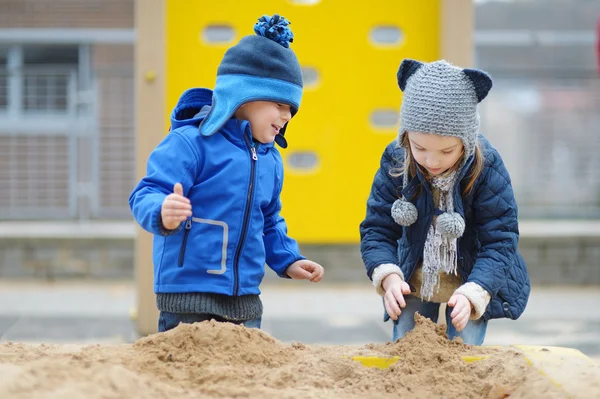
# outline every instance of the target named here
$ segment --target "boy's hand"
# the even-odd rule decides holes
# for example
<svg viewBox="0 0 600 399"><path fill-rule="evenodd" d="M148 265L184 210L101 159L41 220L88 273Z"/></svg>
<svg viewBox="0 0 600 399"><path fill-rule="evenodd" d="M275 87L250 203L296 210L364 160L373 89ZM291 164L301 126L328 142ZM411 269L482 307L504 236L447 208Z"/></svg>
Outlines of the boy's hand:
<svg viewBox="0 0 600 399"><path fill-rule="evenodd" d="M189 217L192 216L192 209L190 200L183 195L183 189L181 183L176 183L174 186L173 193L168 195L163 202L161 209L161 215L163 227L168 230L174 230L184 221Z"/></svg>
<svg viewBox="0 0 600 399"><path fill-rule="evenodd" d="M393 273L384 278L382 282L382 286L385 291L384 302L385 310L392 320L397 320L402 312L402 308L406 307L406 303L403 295L409 295L411 291L409 284L402 280L402 278L397 274Z"/></svg>
<svg viewBox="0 0 600 399"><path fill-rule="evenodd" d="M286 271L286 274L293 279L306 279L312 282L319 282L322 278L324 274L324 268L320 265L316 263L309 260L298 260L288 267Z"/></svg>
<svg viewBox="0 0 600 399"><path fill-rule="evenodd" d="M448 301L447 305L454 308L451 314L452 323L458 332L462 331L468 323L472 310L470 301L464 295L460 294L454 294Z"/></svg>

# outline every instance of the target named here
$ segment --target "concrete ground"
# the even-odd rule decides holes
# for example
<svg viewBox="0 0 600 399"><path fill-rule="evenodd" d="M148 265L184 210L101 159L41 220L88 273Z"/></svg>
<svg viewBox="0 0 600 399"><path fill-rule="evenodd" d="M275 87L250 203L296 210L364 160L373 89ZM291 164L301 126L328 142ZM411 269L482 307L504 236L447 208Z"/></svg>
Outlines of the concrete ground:
<svg viewBox="0 0 600 399"><path fill-rule="evenodd" d="M134 282L105 282L99 283L71 281L51 284L37 281L0 280L0 341L17 341L37 343L114 343L133 342L138 336L131 316L136 304ZM262 285L264 307L263 330L284 342L293 342L332 344L360 344L384 342L391 338L391 323L383 323L381 300L367 284L340 285L312 284L296 280ZM600 363L600 288L563 287L551 288L534 287L527 310L519 320L492 320L489 325L485 345L509 345L514 344L570 347L578 349Z"/></svg>

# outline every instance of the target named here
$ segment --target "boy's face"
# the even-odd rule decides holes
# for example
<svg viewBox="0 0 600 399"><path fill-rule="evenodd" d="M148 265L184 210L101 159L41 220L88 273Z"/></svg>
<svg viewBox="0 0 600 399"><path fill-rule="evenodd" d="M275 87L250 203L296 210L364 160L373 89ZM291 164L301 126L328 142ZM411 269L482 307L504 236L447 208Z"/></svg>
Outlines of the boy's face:
<svg viewBox="0 0 600 399"><path fill-rule="evenodd" d="M277 134L291 118L291 109L289 105L267 101L252 101L242 105L236 113L237 119L249 120L253 138L259 142L265 144L273 142Z"/></svg>

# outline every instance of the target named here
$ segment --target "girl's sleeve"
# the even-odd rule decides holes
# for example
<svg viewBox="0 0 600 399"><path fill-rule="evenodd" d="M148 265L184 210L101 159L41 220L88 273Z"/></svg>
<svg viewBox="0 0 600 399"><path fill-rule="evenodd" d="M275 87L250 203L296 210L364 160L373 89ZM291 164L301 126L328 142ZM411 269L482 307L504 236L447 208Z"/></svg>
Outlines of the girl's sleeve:
<svg viewBox="0 0 600 399"><path fill-rule="evenodd" d="M391 215L391 208L394 201L398 199L397 191L401 186L401 179L394 179L389 174L390 169L394 164L395 160L393 155L398 145L394 142L387 146L380 161L380 166L374 177L370 194L367 203L366 217L360 225L361 249L362 258L366 268L368 277L372 280L379 293L383 294L381 287L381 281L388 275L394 273L399 275L404 279L402 272L398 265L398 240L402 235L402 227L395 222Z"/></svg>
<svg viewBox="0 0 600 399"><path fill-rule="evenodd" d="M492 297L496 295L507 277L509 267L515 265L517 261L519 232L518 227L518 211L509 174L499 154L495 151L491 151L484 170L484 174L476 188L473 203L473 209L480 246L472 271L468 278L468 282L476 283L487 291Z"/></svg>
<svg viewBox="0 0 600 399"><path fill-rule="evenodd" d="M129 197L129 204L135 219L143 229L157 235L168 235L178 231L180 227L174 230L167 230L163 227L161 217L161 209L164 199L173 192L174 183L182 183L184 195L188 193L194 182L198 166L198 155L188 140L176 131L171 131L151 153L148 160L146 176L140 180Z"/></svg>
<svg viewBox="0 0 600 399"><path fill-rule="evenodd" d="M490 293L477 283L472 282L468 282L461 285L453 294L460 294L464 296L468 299L471 304L472 308L471 312L470 319L475 320L479 319L484 313L491 299Z"/></svg>

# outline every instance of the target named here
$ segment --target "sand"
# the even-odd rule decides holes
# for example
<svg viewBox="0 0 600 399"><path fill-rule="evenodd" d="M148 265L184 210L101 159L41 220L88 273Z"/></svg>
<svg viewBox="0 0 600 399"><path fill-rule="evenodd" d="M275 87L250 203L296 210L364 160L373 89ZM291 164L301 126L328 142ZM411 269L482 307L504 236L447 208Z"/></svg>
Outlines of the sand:
<svg viewBox="0 0 600 399"><path fill-rule="evenodd" d="M0 397L21 398L196 398L362 398L366 397L387 398L409 397L424 398L481 398L488 399L511 398L567 398L566 393L529 365L520 352L509 348L495 349L469 346L446 338L443 328L417 315L417 327L404 338L393 343L358 346L322 346L297 343L283 344L263 331L225 323L207 322L180 326L168 332L145 337L130 345L92 345L83 347L63 345L34 345L10 343L0 345ZM387 369L369 368L349 358L352 356L400 356L399 360ZM469 363L464 361L463 356L488 355L485 359ZM580 397L588 397L583 391Z"/></svg>

